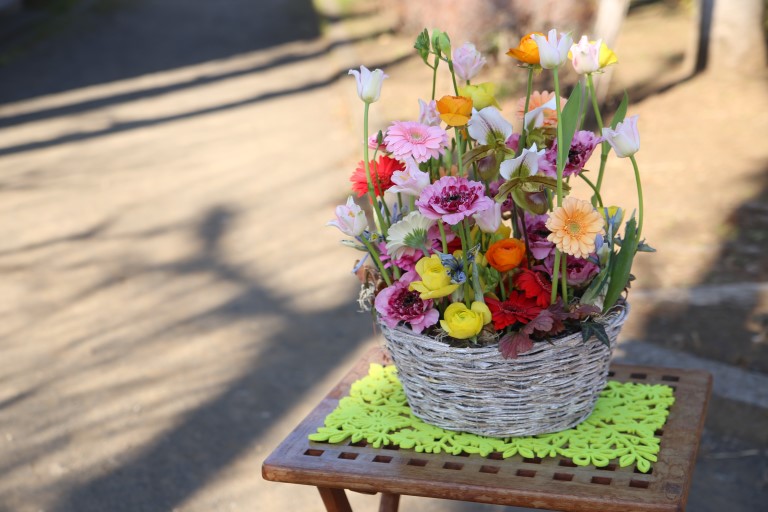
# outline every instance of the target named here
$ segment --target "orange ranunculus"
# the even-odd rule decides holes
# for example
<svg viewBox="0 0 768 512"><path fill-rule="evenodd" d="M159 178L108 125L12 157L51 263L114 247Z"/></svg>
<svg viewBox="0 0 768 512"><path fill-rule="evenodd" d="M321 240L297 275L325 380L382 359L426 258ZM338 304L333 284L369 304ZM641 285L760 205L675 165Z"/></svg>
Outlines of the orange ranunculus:
<svg viewBox="0 0 768 512"><path fill-rule="evenodd" d="M485 258L490 265L498 271L503 272L516 268L522 263L525 257L525 245L523 241L513 238L508 238L496 242L490 245L486 251Z"/></svg>
<svg viewBox="0 0 768 512"><path fill-rule="evenodd" d="M473 103L471 99L463 96L454 96L446 95L436 102L437 109L440 114L441 119L450 126L455 127L463 126L467 124L471 116Z"/></svg>
<svg viewBox="0 0 768 512"><path fill-rule="evenodd" d="M539 35L544 36L544 34L540 32L533 32L524 36L521 40L517 48L511 48L507 53L507 55L527 64L534 65L540 65L540 59L538 47L535 41L533 40L532 35Z"/></svg>

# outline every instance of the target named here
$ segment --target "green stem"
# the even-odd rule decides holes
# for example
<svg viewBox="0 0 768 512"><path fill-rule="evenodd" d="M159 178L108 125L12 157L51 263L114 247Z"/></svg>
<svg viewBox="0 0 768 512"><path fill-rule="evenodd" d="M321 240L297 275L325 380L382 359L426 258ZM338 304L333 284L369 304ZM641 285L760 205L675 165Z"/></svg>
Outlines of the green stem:
<svg viewBox="0 0 768 512"><path fill-rule="evenodd" d="M533 82L533 73L534 69L533 66L530 66L528 72L528 77L524 110L523 115L523 124L520 137L517 151L515 156L519 156L524 148L526 148L527 130L525 123L525 115L528 111L530 103L530 98L532 94Z"/></svg>
<svg viewBox="0 0 768 512"><path fill-rule="evenodd" d="M596 121L597 121L599 132L601 136L604 125L597 101L596 93L593 80L592 74L587 74L587 84ZM595 184L596 193L599 194L601 187L610 146L608 142L604 141L601 145L601 161L596 186Z"/></svg>
<svg viewBox="0 0 768 512"><path fill-rule="evenodd" d="M633 165L636 182L638 197L638 216L637 239L639 241L641 240L641 236L643 224L643 195L639 169L634 155L630 155L630 159Z"/></svg>
<svg viewBox="0 0 768 512"><path fill-rule="evenodd" d="M463 150L461 133L459 128L455 128L456 137L457 145L456 143L457 151L457 160L458 174L461 178L464 176L463 161Z"/></svg>
<svg viewBox="0 0 768 512"><path fill-rule="evenodd" d="M459 95L458 90L458 88L455 75L453 63L451 59L447 59L447 61L451 75L453 85L455 94L457 96Z"/></svg>
<svg viewBox="0 0 768 512"><path fill-rule="evenodd" d="M566 308L569 302L567 288L567 255L564 254L561 258L561 268L562 290L563 302Z"/></svg>
<svg viewBox="0 0 768 512"><path fill-rule="evenodd" d="M372 180L369 159L368 136L368 120L370 103L366 102L364 110L363 146L364 150L364 165L366 174L368 189L368 193L370 201L379 222L382 234L386 239L387 235L387 226L378 205Z"/></svg>
<svg viewBox="0 0 768 512"><path fill-rule="evenodd" d="M437 71L439 64L440 60L438 56L436 54L435 57L433 68L432 88L431 99L433 100L435 99L436 89L436 85Z"/></svg>
<svg viewBox="0 0 768 512"><path fill-rule="evenodd" d="M447 244L445 231L444 227L443 222L442 220L438 219L437 223L439 228L440 236L441 234L442 251L444 254L447 253L448 248Z"/></svg>
<svg viewBox="0 0 768 512"><path fill-rule="evenodd" d="M461 241L463 255L462 258L462 265L465 276L464 287L464 300L465 304L469 309L471 302L471 287L469 281L470 275L468 265L468 254L469 248L466 234L464 228L464 220L462 220L457 227L458 227L458 231Z"/></svg>
<svg viewBox="0 0 768 512"><path fill-rule="evenodd" d="M553 267L552 285L551 300L551 304L555 304L557 298L557 294L558 276L560 267L561 253L559 250L555 249L555 255Z"/></svg>
<svg viewBox="0 0 768 512"><path fill-rule="evenodd" d="M392 281L387 271L381 261L376 250L370 242L364 236L360 236L359 238L367 248L369 253L376 264L385 282L388 286L392 286Z"/></svg>
<svg viewBox="0 0 768 512"><path fill-rule="evenodd" d="M563 194L562 182L563 184L564 154L563 141L563 131L561 119L562 112L561 108L559 79L558 68L553 69L557 117L558 121L557 126L557 143L558 143L556 159L557 182L556 189L557 207L562 206ZM555 260L553 269L551 303L554 304L557 298L558 280L558 276L560 269L560 251L556 250L555 255ZM568 291L563 290L564 294Z"/></svg>
<svg viewBox="0 0 768 512"><path fill-rule="evenodd" d="M602 208L604 205L599 191L589 178L586 177L583 173L579 173L579 177L585 181L593 191L599 206Z"/></svg>

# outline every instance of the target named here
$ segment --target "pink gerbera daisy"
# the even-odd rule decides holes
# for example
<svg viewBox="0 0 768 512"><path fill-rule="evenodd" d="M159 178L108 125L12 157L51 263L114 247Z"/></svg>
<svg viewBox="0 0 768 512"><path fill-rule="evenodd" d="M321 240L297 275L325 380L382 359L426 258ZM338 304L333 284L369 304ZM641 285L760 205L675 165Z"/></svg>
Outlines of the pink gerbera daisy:
<svg viewBox="0 0 768 512"><path fill-rule="evenodd" d="M412 158L417 162L425 162L432 158L437 158L444 152L448 142L447 132L438 126L431 126L411 121L393 122L387 130L384 140L387 149L396 159L401 160Z"/></svg>

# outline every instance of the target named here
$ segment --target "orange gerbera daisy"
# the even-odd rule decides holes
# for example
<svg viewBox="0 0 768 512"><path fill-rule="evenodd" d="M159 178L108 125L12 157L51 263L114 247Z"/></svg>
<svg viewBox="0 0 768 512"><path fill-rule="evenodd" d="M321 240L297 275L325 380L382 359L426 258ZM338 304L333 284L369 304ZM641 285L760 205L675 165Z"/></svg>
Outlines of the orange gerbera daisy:
<svg viewBox="0 0 768 512"><path fill-rule="evenodd" d="M543 105L553 98L555 96L554 92L542 91L533 91L529 103L528 112ZM544 126L557 126L557 114L555 110L549 109L544 109ZM518 100L516 113L517 117L521 119L524 118L525 101L526 97L523 97ZM567 99L562 97L561 98L561 108L564 108Z"/></svg>
<svg viewBox="0 0 768 512"><path fill-rule="evenodd" d="M586 258L595 251L595 239L598 234L604 233L604 222L602 217L594 208L590 202L566 196L561 206L550 213L545 225L552 233L546 238L555 245L562 252L580 258Z"/></svg>

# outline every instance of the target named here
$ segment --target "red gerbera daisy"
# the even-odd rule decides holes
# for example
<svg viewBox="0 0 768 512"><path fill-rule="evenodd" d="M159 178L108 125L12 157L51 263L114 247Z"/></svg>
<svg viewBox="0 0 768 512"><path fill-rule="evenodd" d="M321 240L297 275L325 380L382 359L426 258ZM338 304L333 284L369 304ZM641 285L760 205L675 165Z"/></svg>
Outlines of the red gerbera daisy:
<svg viewBox="0 0 768 512"><path fill-rule="evenodd" d="M384 191L388 190L393 184L391 179L394 172L404 170L404 164L385 155L379 157L378 162L370 161L370 171L376 197L381 197ZM364 161L360 161L357 168L350 178L352 185L352 190L358 193L358 198L368 193L368 187L364 163ZM379 185L381 185L381 191Z"/></svg>
<svg viewBox="0 0 768 512"><path fill-rule="evenodd" d="M522 291L528 299L535 299L536 305L540 307L545 308L549 306L551 298L551 280L543 273L524 269L516 276L515 283L516 287Z"/></svg>
<svg viewBox="0 0 768 512"><path fill-rule="evenodd" d="M512 291L508 299L504 301L499 301L492 298L486 298L485 301L491 312L495 330L499 331L510 325L519 322L524 325L536 318L543 308L538 306L534 300L526 297L521 293L516 291Z"/></svg>

